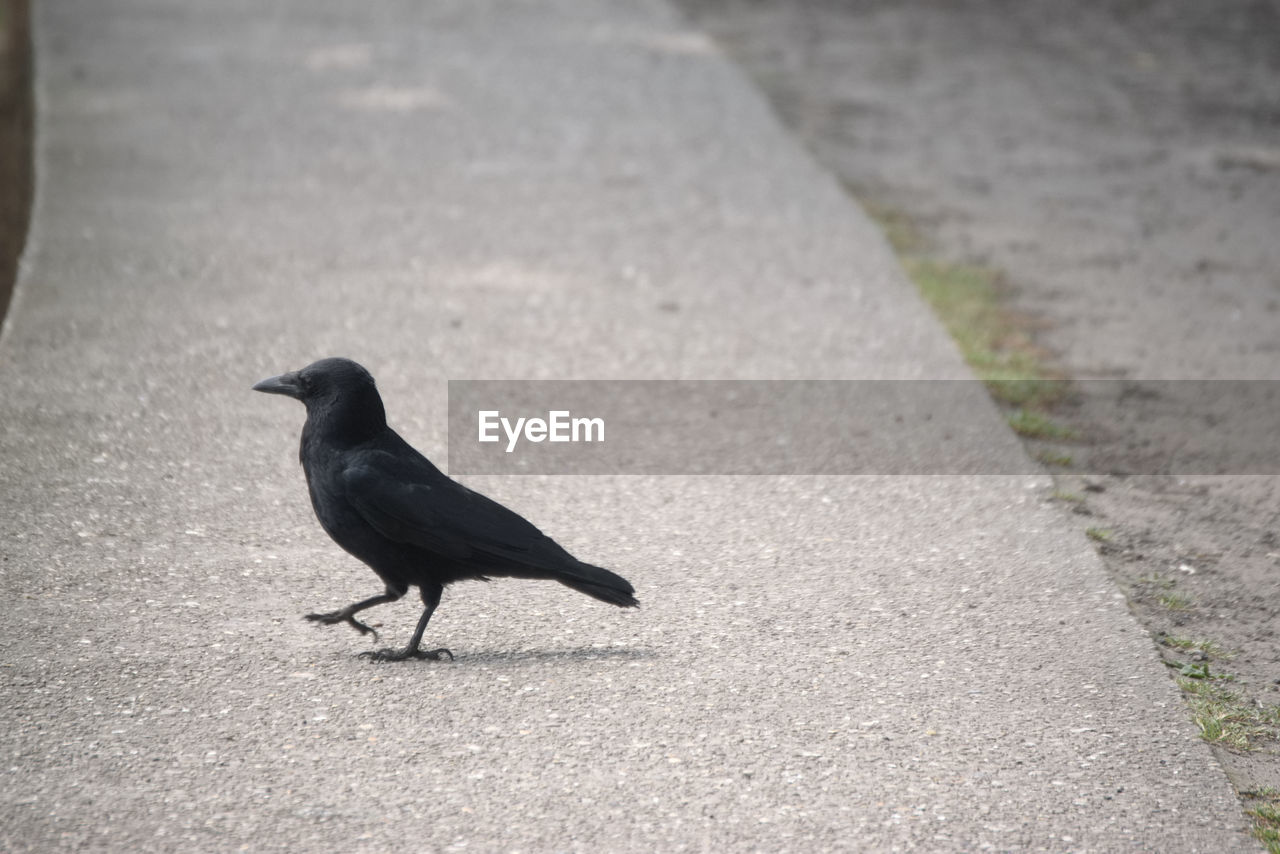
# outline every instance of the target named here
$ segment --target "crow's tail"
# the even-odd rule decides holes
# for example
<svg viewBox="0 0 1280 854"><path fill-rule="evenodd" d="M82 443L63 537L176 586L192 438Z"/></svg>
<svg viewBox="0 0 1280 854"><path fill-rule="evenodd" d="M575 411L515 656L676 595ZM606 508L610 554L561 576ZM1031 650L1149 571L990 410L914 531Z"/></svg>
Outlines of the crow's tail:
<svg viewBox="0 0 1280 854"><path fill-rule="evenodd" d="M627 580L609 570L579 561L570 567L560 570L555 578L566 586L605 602L622 607L639 607L639 602L634 596L634 588Z"/></svg>

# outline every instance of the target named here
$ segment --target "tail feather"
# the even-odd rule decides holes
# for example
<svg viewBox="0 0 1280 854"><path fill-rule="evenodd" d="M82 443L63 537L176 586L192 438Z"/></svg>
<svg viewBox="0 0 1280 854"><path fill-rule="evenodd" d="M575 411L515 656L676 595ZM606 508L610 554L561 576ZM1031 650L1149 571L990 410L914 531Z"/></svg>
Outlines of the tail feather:
<svg viewBox="0 0 1280 854"><path fill-rule="evenodd" d="M634 588L626 579L606 569L581 562L562 570L555 576L558 581L571 588L605 602L621 607L638 607L639 603L634 594Z"/></svg>

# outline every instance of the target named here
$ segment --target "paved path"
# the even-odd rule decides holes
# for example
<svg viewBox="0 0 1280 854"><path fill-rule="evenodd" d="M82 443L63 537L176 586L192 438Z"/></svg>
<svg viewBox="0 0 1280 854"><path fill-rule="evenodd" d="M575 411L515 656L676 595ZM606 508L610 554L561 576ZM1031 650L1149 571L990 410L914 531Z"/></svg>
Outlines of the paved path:
<svg viewBox="0 0 1280 854"><path fill-rule="evenodd" d="M1231 791L1182 710L1180 698L1089 547L1049 503L1045 477L488 477L468 481L524 512L577 553L631 578L645 607L617 612L555 586L507 582L450 589L428 636L459 654L453 665L375 666L352 657L368 642L345 629L317 630L298 616L378 592L372 575L329 543L312 520L294 455L301 409L248 391L254 380L331 353L357 357L379 376L393 425L442 460L447 378L907 378L967 376L949 341L904 281L876 231L776 123L761 100L711 45L658 2L172 2L63 0L37 4L39 188L31 244L0 348L0 583L10 604L0 635L2 773L0 846L6 850L611 850L1253 850ZM1022 451L989 409L989 455L1012 460ZM400 603L379 615L392 641L410 632L417 609ZM944 417L903 430L946 430Z"/></svg>

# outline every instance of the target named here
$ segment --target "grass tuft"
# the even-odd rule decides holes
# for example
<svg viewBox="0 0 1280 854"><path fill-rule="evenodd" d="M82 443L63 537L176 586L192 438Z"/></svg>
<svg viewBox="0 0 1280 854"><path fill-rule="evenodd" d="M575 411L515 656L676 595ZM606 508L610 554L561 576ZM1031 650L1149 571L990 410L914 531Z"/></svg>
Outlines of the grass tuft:
<svg viewBox="0 0 1280 854"><path fill-rule="evenodd" d="M1145 585L1159 589L1172 589L1176 584L1177 581L1159 572L1152 572L1139 577L1138 582L1143 585Z"/></svg>
<svg viewBox="0 0 1280 854"><path fill-rule="evenodd" d="M1061 468L1065 468L1070 467L1073 463L1073 457L1069 454L1054 451L1041 448L1036 454L1036 459L1044 465Z"/></svg>
<svg viewBox="0 0 1280 854"><path fill-rule="evenodd" d="M998 399L1011 404L1043 406L1059 395L1061 385L1045 366L1042 352L1034 346L1025 327L1000 301L1001 279L999 272L981 266L949 263L909 256L904 259L905 269L956 341L966 359Z"/></svg>
<svg viewBox="0 0 1280 854"><path fill-rule="evenodd" d="M1280 706L1259 707L1228 689L1223 683L1232 681L1234 677L1226 673L1209 677L1179 677L1176 682L1184 692L1186 701L1203 739L1210 743L1242 752L1258 748L1258 742L1280 738Z"/></svg>
<svg viewBox="0 0 1280 854"><path fill-rule="evenodd" d="M1195 606L1194 600L1190 597L1186 595L1174 592L1166 592L1157 596L1157 600L1160 605L1170 611L1179 612L1185 612L1193 610Z"/></svg>
<svg viewBox="0 0 1280 854"><path fill-rule="evenodd" d="M1051 407L1067 394L1067 381L1048 367L1045 352L1033 343L1028 319L1006 308L1001 295L1008 289L999 271L979 265L951 263L932 256L925 238L909 216L896 209L869 201L856 187L849 187L891 242L907 273L960 348L965 359L986 384L993 397L1006 405L1041 410Z"/></svg>
<svg viewBox="0 0 1280 854"><path fill-rule="evenodd" d="M1262 801L1246 812L1252 819L1254 836L1265 845L1269 854L1280 854L1280 792L1270 789L1240 794Z"/></svg>
<svg viewBox="0 0 1280 854"><path fill-rule="evenodd" d="M1019 408L1007 417L1011 427L1021 436L1033 439L1058 441L1078 439L1076 432L1070 428L1057 423L1044 414L1025 408Z"/></svg>
<svg viewBox="0 0 1280 854"><path fill-rule="evenodd" d="M1175 649L1184 650L1198 650L1207 656L1219 660L1229 660L1235 657L1235 652L1225 650L1221 645L1214 641L1206 639L1196 639L1164 636L1161 640L1162 645Z"/></svg>
<svg viewBox="0 0 1280 854"><path fill-rule="evenodd" d="M1000 271L980 265L948 262L935 256L915 222L902 211L868 200L858 187L846 184L885 234L921 295L928 302L994 400L1011 413L1007 416L1011 427L1024 438L1046 441L1072 441L1080 438L1074 430L1051 419L1048 414L1069 395L1070 383L1048 365L1047 354L1033 342L1031 319L1006 307L1007 284ZM1063 452L1041 450L1039 459L1046 465L1060 467L1072 466L1072 458Z"/></svg>

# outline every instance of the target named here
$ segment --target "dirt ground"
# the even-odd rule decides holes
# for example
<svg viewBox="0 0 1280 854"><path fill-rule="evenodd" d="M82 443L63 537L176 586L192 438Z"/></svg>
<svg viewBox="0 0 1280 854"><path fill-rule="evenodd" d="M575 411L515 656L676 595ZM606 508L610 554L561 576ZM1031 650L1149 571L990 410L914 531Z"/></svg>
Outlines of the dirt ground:
<svg viewBox="0 0 1280 854"><path fill-rule="evenodd" d="M1274 384L1194 384L1177 380L1280 380L1280 0L1091 0L1066 5L1048 0L755 0L680 0L686 14L753 75L781 117L868 208L907 216L939 258L998 270L1009 306L1033 321L1036 342L1065 376L1092 379L1059 414L1083 437L1066 448L1073 462L1056 473L1062 505L1097 542L1119 586L1171 665L1236 677L1228 685L1265 718L1280 701L1280 480L1277 408L1258 410L1241 388L1275 397ZM1214 748L1241 795L1280 788L1280 757L1275 740L1261 737L1249 751ZM1224 419L1262 413L1261 432L1220 442L1212 428ZM1207 439L1198 456L1183 453L1190 443ZM1179 649L1188 640L1212 642Z"/></svg>

